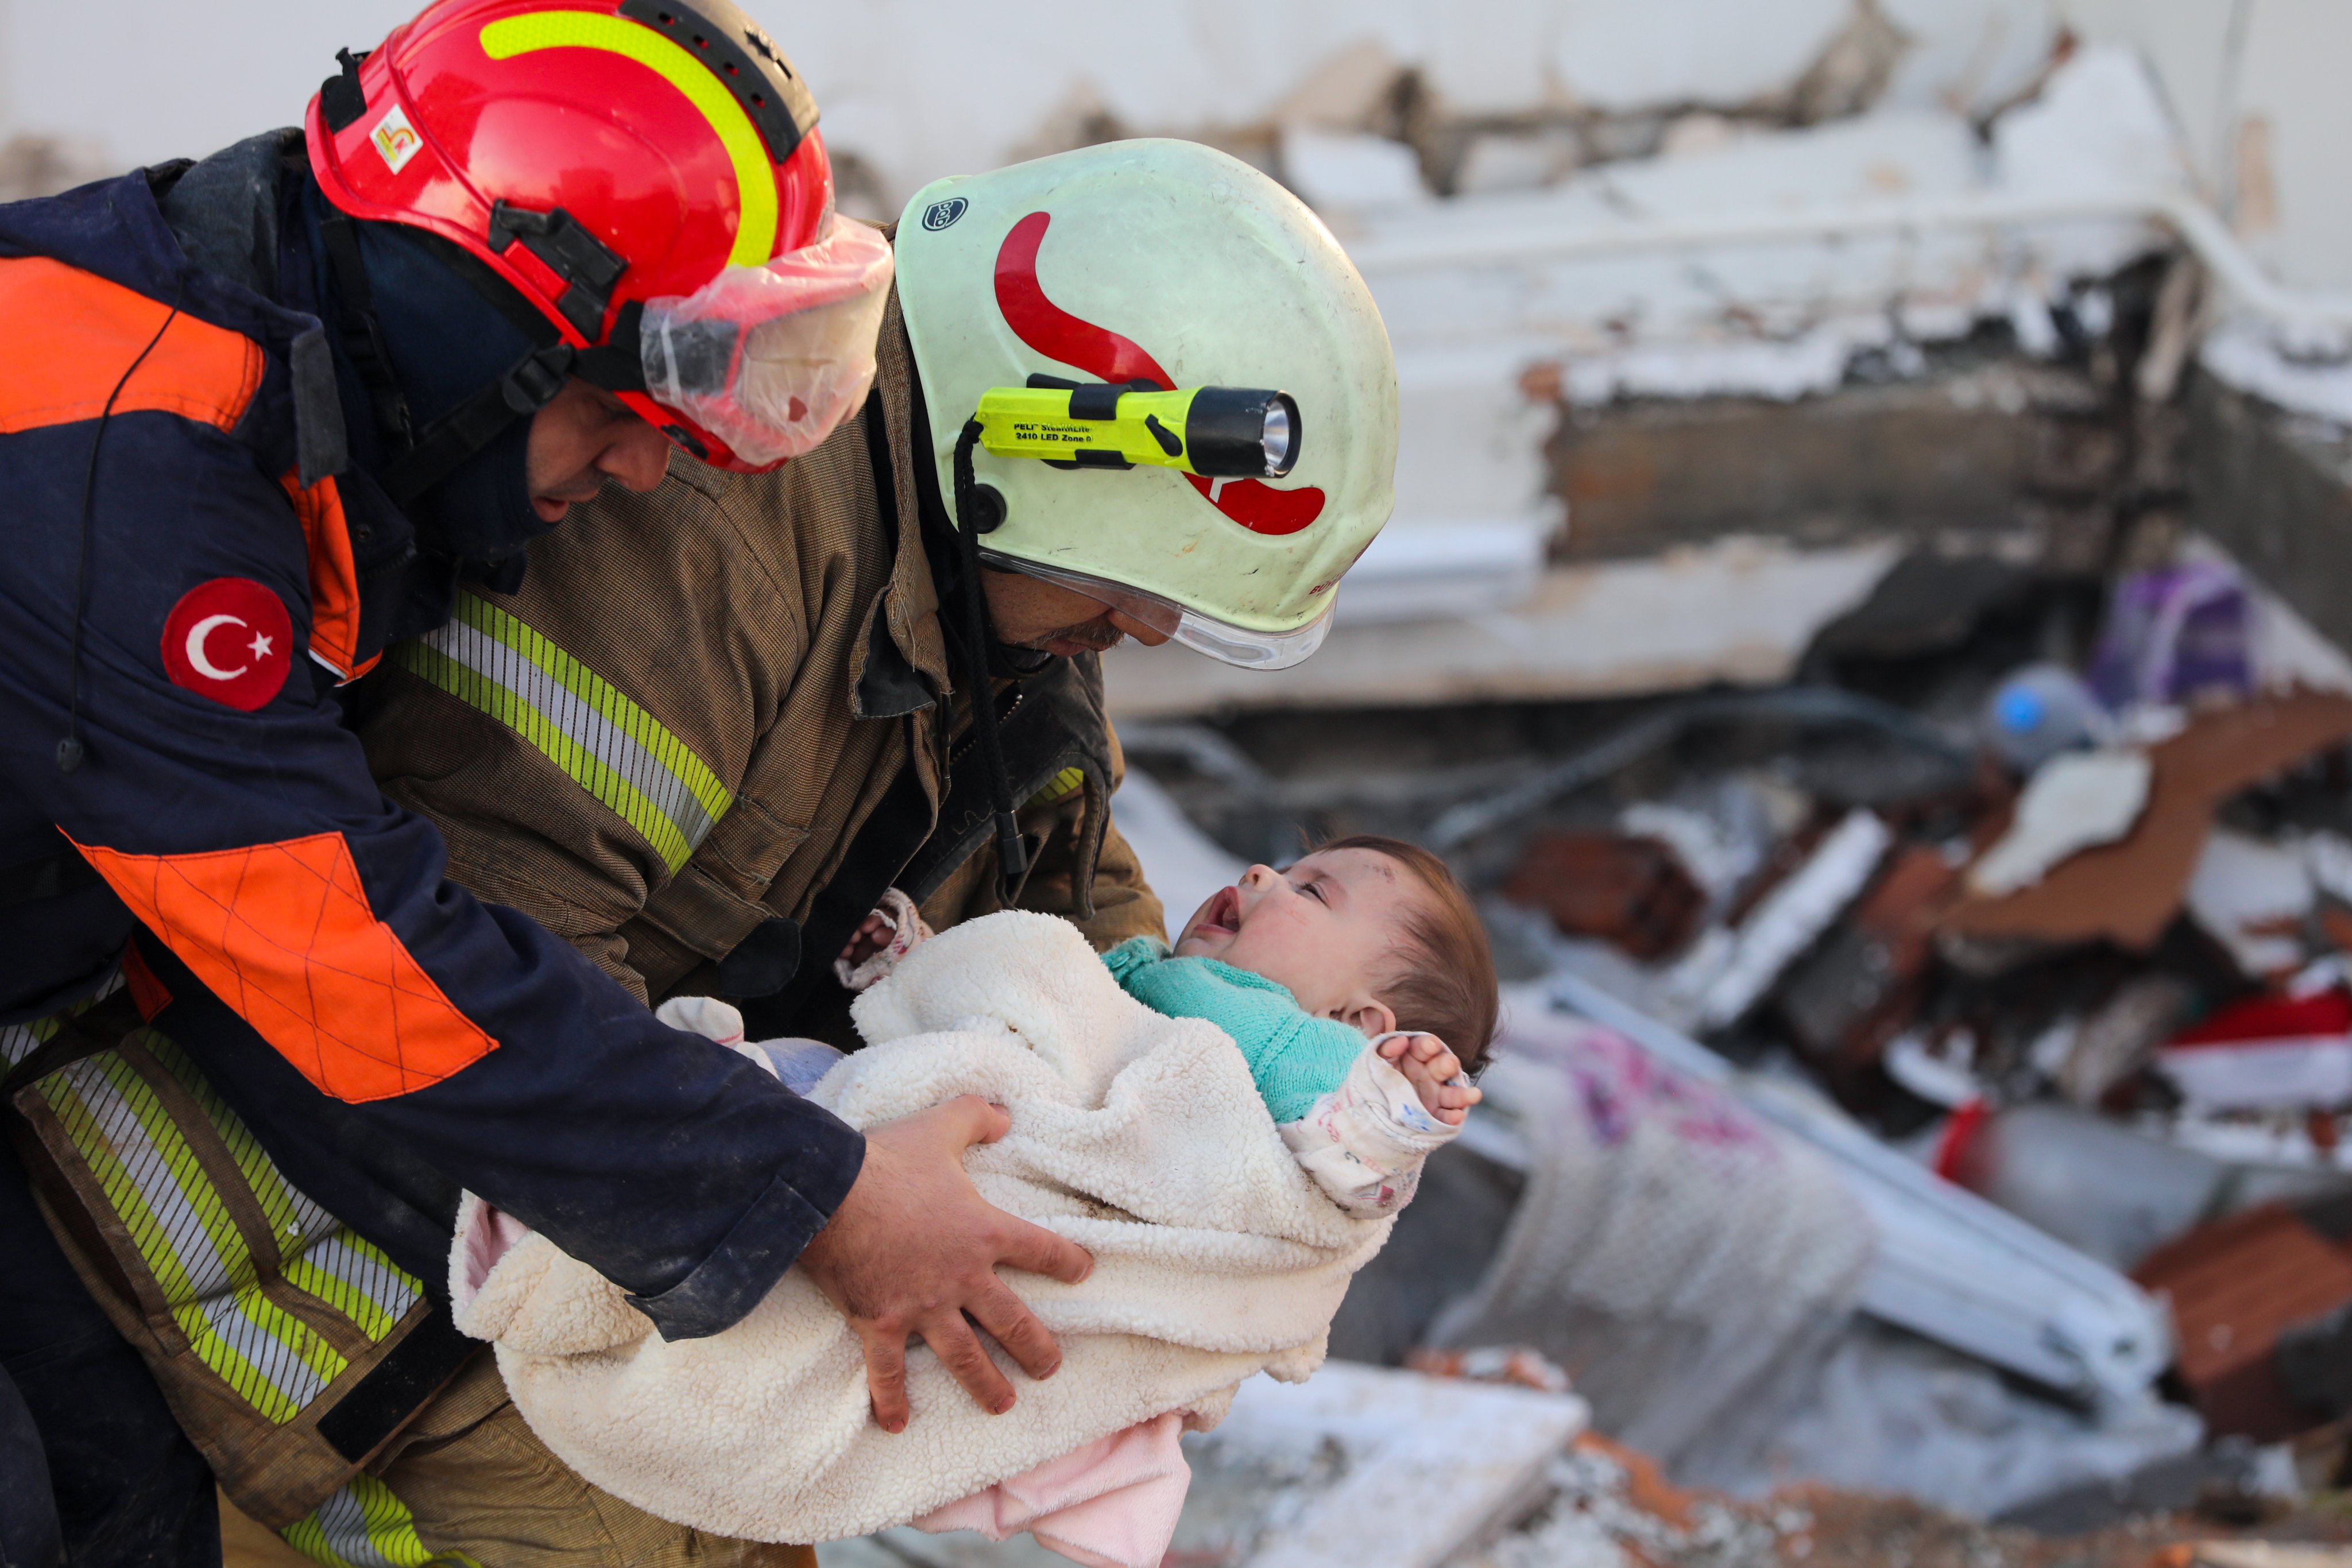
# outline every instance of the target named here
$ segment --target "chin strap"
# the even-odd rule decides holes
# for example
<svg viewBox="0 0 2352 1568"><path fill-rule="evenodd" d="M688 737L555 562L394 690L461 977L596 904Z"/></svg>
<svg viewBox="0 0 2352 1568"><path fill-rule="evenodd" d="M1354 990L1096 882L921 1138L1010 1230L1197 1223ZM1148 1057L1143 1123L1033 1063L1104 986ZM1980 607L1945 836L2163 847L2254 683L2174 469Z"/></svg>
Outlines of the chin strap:
<svg viewBox="0 0 2352 1568"><path fill-rule="evenodd" d="M1002 880L1006 904L1028 869L1027 851L1016 822L1011 787L1003 761L996 710L989 678L989 635L978 543L980 507L971 455L983 430L975 418L964 425L954 450L955 532L961 565L962 607L973 724L989 782L996 831Z"/></svg>
<svg viewBox="0 0 2352 1568"><path fill-rule="evenodd" d="M388 462L377 481L395 504L404 507L501 435L517 420L530 418L554 399L573 376L614 392L644 392L640 333L643 302L625 304L604 344L581 350L561 340L551 323L537 327L541 343L506 369L499 376L421 430L415 430L407 403L394 374L358 238L358 220L332 208L320 219L321 235L336 278L338 320L343 349L371 395ZM508 287L484 267L459 266L454 270L496 307L508 310L519 302Z"/></svg>

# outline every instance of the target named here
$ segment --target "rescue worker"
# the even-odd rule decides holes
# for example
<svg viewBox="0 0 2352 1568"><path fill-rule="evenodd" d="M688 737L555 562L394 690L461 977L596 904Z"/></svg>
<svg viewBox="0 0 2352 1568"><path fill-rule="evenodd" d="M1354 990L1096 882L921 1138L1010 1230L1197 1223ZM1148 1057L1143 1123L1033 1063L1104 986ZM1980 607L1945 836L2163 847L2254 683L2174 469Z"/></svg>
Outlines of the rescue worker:
<svg viewBox="0 0 2352 1568"><path fill-rule="evenodd" d="M1160 910L1108 820L1118 766L1089 651L1129 632L1269 666L1304 657L1328 624L1332 586L1386 517L1397 412L1389 349L1362 284L1306 209L1248 168L1194 146L1149 142L1094 150L926 193L901 228L904 287L884 319L876 389L863 418L768 479L681 457L659 494L594 508L459 587L447 624L394 650L355 699L387 790L444 826L454 880L568 935L641 997L708 989L744 998L767 1032L825 1027L842 999L829 964L883 887L902 886L941 925L1013 899L1073 915L1102 944L1160 926ZM85 1279L146 1357L238 1504L324 1562L413 1561L446 1550L500 1563L796 1560L662 1525L572 1477L537 1447L478 1356L427 1401L448 1362L403 1354L438 1332L420 1281L436 1278L451 1186L265 1057L215 1009L168 1003L152 1030L104 1031L112 1047L46 1077L27 1114L63 1191L52 1210ZM169 1080L197 1106L158 1096L131 1135L158 1141L182 1205L285 1218L290 1240L250 1247L246 1284L173 1283L140 1246L111 1168L141 1151L79 1111L78 1095ZM282 1301L331 1331L342 1370L275 1416L247 1414L228 1377L171 1341L181 1316ZM1151 441L1139 471L1102 444L1063 471L990 446L987 394L1074 372L1103 395L1144 382L1185 406L1097 421L1107 442ZM912 1315L856 1311L877 1281L846 1268L830 1284L866 1339L877 1416L905 1418L898 1378ZM1209 447L1238 410L1256 466L1151 465L1192 443L1194 409ZM656 383L742 318L724 303L667 333ZM735 411L678 386L666 403L725 440ZM989 1113L953 1107L928 1135L949 1160ZM966 1383L997 1405L1014 1390L983 1358ZM1200 402L1200 382L1288 392ZM243 1071L242 1092L208 1099L205 1072ZM971 672L983 667L995 702L971 710ZM267 1348L298 1361L309 1347L281 1333ZM566 1130L557 1104L534 1134Z"/></svg>
<svg viewBox="0 0 2352 1568"><path fill-rule="evenodd" d="M897 286L882 323L875 391L857 419L777 473L744 476L676 456L659 490L604 497L530 549L519 589L467 588L451 623L388 655L360 732L386 793L442 827L456 879L565 935L647 1000L714 993L739 1002L756 1038L813 1033L852 1048L835 964L874 939L865 918L887 888L901 889L937 928L1013 904L1073 918L1098 947L1163 930L1163 913L1113 821L1121 758L1105 712L1098 652L1126 634L1264 667L1306 657L1329 625L1332 586L1387 517L1397 414L1390 348L1363 285L1318 222L1265 176L1194 143L1115 142L929 187L896 225ZM1042 379L1091 383L1098 399L1139 382L1177 395L1205 383L1287 394L1244 401L1257 476L1207 477L1170 466L1055 465L990 451L973 419ZM460 1516L509 1543L579 1482L510 1458L485 1480L476 1448L495 1428L516 1453L533 1441L510 1406L455 1440L383 1471L431 1542L473 1550L446 1521ZM444 1432L503 1396L488 1364L473 1366L415 1425ZM1094 452L1151 432L1137 420L1076 421ZM877 1375L873 1403L887 1425L905 1416L904 1396Z"/></svg>
<svg viewBox="0 0 2352 1568"><path fill-rule="evenodd" d="M985 1205L961 1173L960 1149L990 1130L986 1107L952 1105L860 1136L704 1039L667 1030L567 943L448 883L436 831L382 797L344 721L345 689L390 644L443 623L462 584L515 589L526 546L608 481L650 488L672 444L724 473L758 469L813 446L863 397L889 258L871 233L837 219L814 100L773 43L726 0L444 0L326 83L303 128L0 211L0 1049L16 1159L0 1160L0 1453L40 1447L55 1489L0 1488L0 1542L82 1563L215 1560L213 1474L281 1525L308 1522L319 1552L384 1548L366 1462L469 1352L434 1305L457 1190L477 1189L630 1289L663 1333L708 1334L740 1318L798 1258L857 1322L921 1333L959 1370L987 1365L966 1313L1037 1375L1054 1366L1052 1341L992 1270L999 1262L1076 1279L1085 1254Z"/></svg>

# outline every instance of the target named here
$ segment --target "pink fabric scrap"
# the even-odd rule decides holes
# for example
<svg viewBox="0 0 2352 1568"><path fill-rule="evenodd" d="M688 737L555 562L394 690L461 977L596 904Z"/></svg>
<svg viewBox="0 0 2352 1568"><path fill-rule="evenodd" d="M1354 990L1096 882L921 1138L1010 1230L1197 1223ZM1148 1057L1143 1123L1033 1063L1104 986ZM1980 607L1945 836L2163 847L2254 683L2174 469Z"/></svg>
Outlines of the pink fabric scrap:
<svg viewBox="0 0 2352 1568"><path fill-rule="evenodd" d="M914 1528L931 1533L971 1529L997 1542L1026 1530L1042 1545L1088 1568L1159 1568L1167 1552L1189 1487L1190 1471L1181 1448L1181 1412L1170 1412L1115 1433L914 1520Z"/></svg>

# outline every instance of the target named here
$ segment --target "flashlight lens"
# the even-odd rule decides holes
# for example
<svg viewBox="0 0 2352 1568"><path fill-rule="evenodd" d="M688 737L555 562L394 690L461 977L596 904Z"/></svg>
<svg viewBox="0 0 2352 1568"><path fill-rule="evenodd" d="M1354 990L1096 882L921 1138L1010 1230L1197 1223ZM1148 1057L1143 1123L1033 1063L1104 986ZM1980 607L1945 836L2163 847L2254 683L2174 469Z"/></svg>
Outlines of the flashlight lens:
<svg viewBox="0 0 2352 1568"><path fill-rule="evenodd" d="M1286 405L1279 400L1270 402L1265 410L1262 439L1266 475L1278 476L1286 472L1291 465L1293 430Z"/></svg>

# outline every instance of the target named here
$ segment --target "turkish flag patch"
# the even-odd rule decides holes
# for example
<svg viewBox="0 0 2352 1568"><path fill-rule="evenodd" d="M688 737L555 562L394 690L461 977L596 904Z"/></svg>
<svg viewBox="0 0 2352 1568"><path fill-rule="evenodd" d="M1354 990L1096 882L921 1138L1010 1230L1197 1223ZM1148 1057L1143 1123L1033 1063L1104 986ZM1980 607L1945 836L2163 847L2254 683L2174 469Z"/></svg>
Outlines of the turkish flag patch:
<svg viewBox="0 0 2352 1568"><path fill-rule="evenodd" d="M192 589L179 600L166 619L161 647L163 664L172 683L234 708L250 712L265 706L279 693L292 666L292 632L289 615L279 597L257 582L241 578L218 578Z"/></svg>

